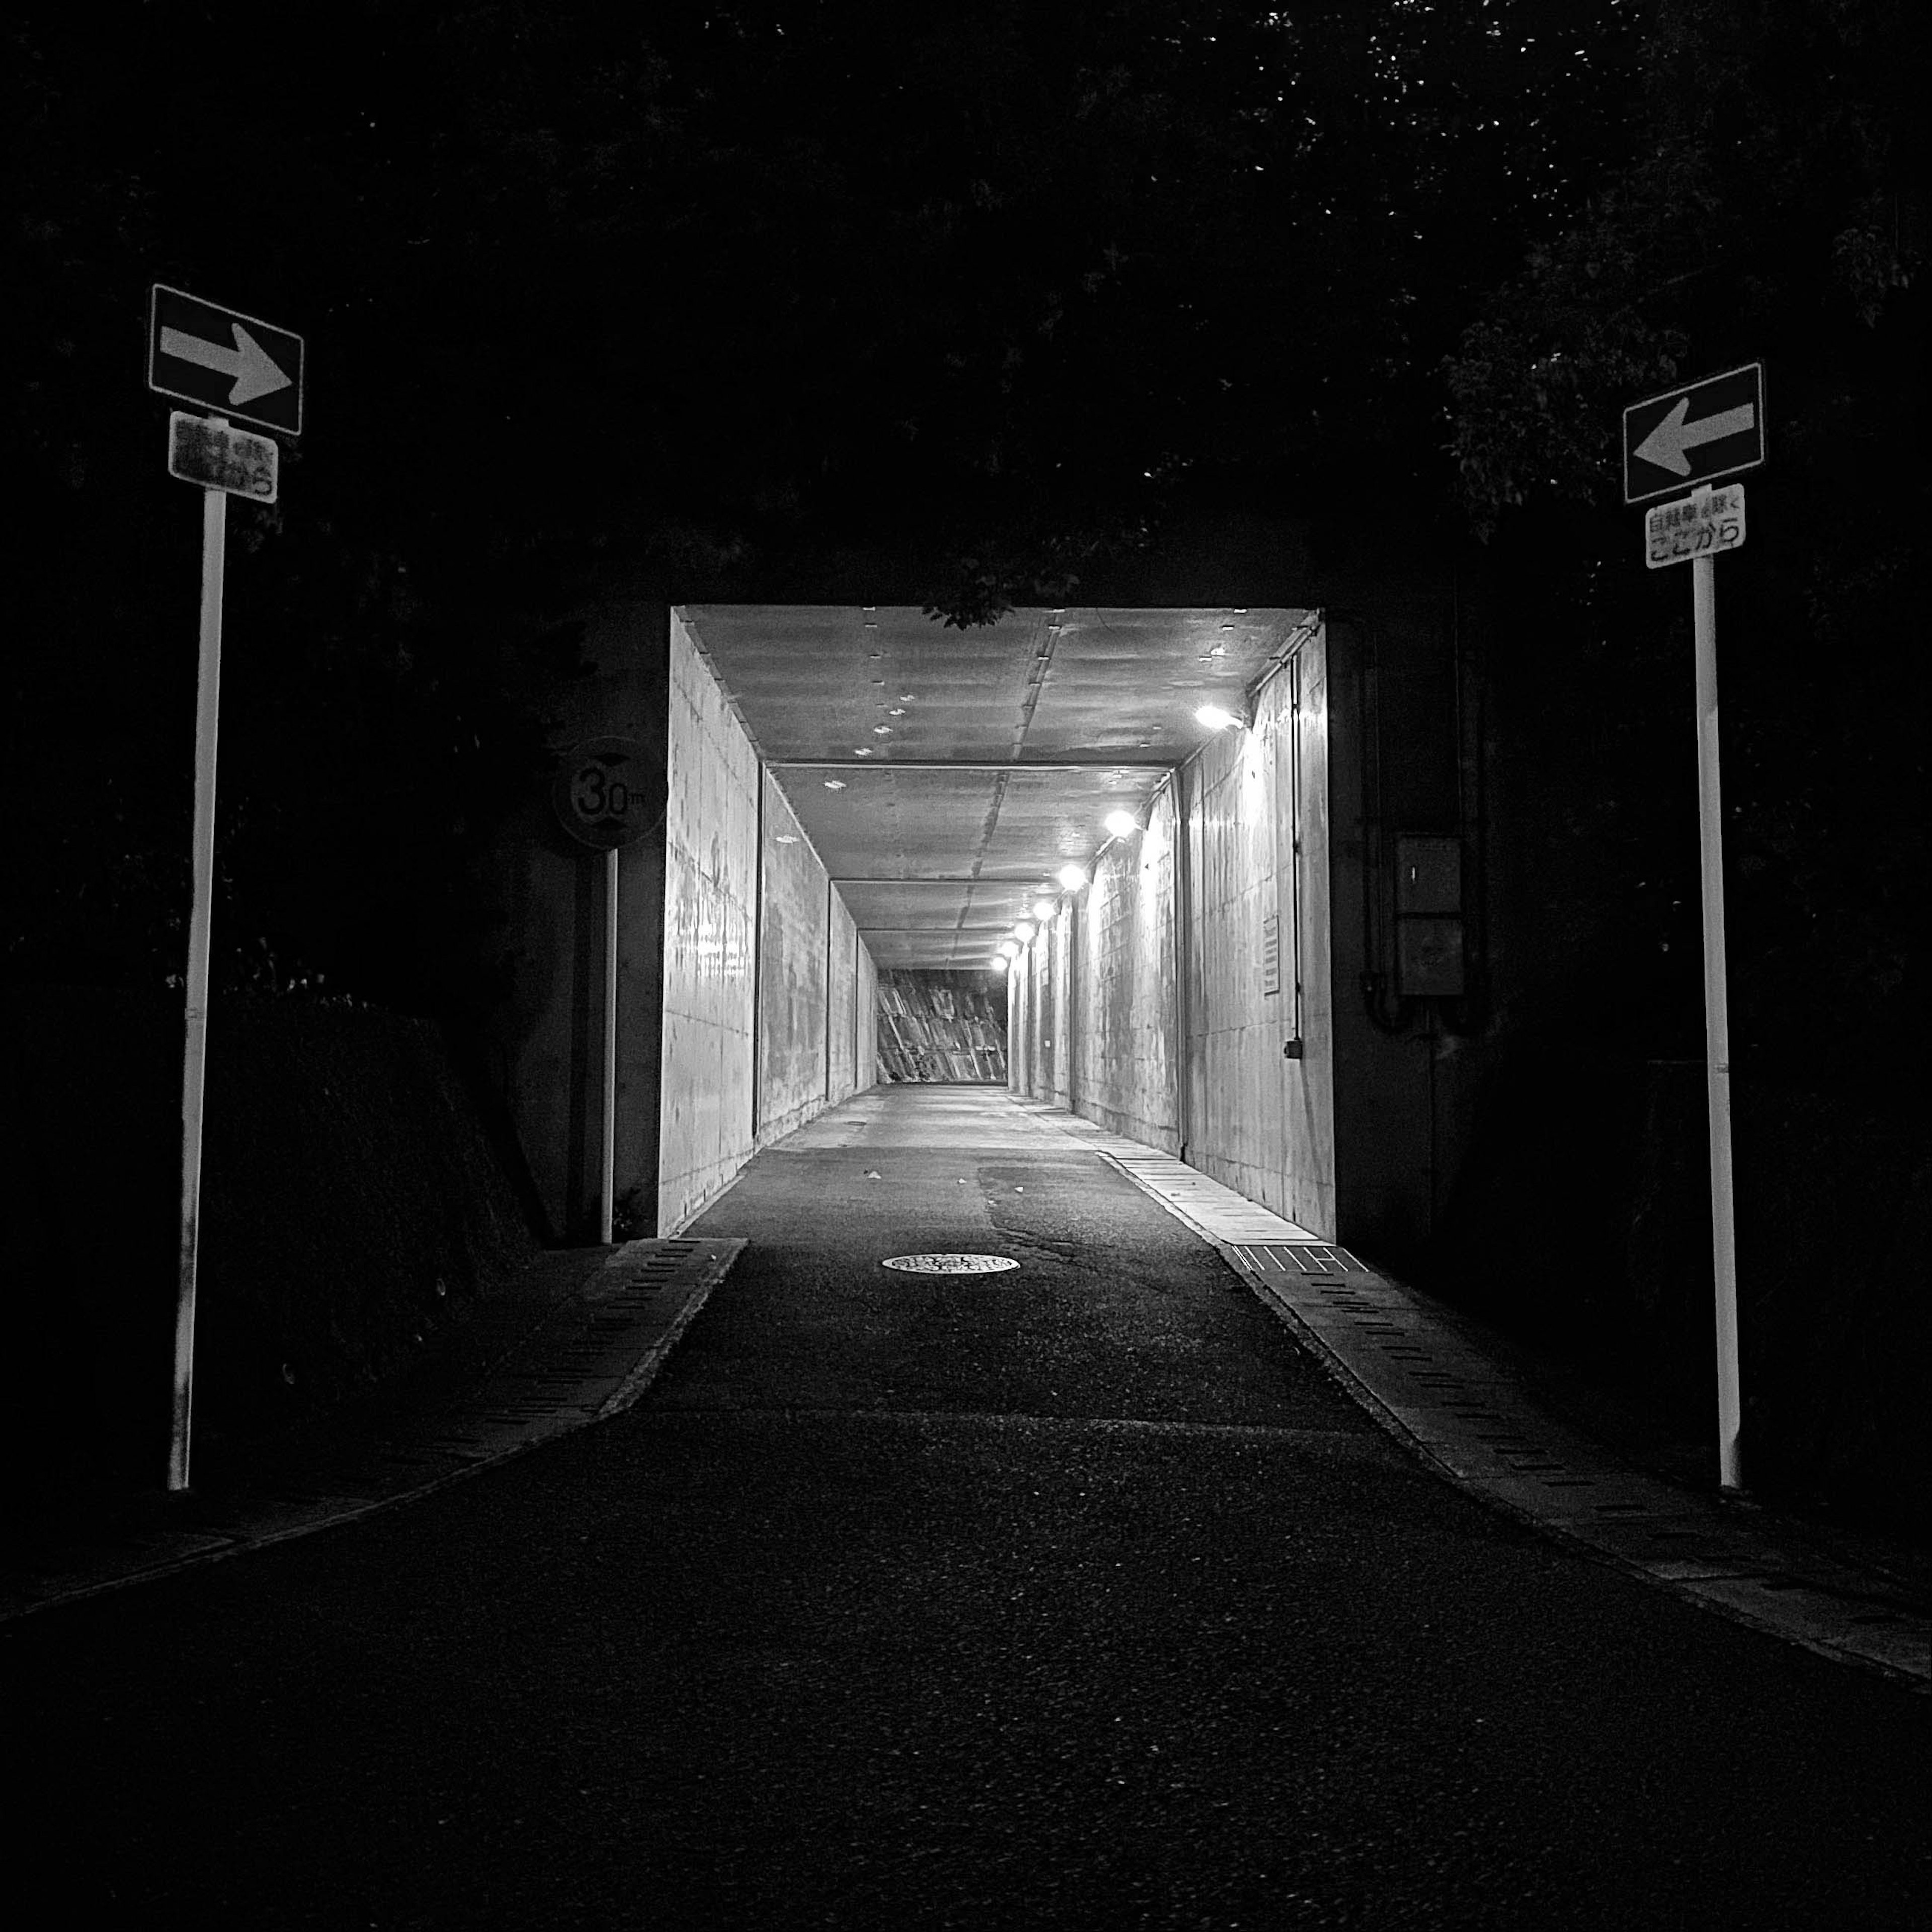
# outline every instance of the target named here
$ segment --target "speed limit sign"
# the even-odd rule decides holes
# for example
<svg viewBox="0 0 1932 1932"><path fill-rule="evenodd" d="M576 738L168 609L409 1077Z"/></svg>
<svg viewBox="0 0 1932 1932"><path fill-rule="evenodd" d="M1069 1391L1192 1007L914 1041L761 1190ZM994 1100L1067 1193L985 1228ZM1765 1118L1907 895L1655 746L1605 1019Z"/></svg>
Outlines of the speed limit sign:
<svg viewBox="0 0 1932 1932"><path fill-rule="evenodd" d="M552 791L559 822L573 838L598 850L612 850L629 844L655 828L664 816L667 794L666 776L662 764L636 741L610 736L587 741L572 750L560 766Z"/></svg>

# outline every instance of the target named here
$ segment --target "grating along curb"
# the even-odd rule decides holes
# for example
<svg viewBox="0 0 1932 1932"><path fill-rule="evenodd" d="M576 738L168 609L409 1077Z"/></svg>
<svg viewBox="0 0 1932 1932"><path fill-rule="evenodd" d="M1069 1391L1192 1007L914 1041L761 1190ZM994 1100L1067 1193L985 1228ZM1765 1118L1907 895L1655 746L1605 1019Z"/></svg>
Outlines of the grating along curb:
<svg viewBox="0 0 1932 1932"><path fill-rule="evenodd" d="M1585 1556L1666 1588L1696 1606L1922 1693L1932 1688L1932 1617L1919 1598L1880 1572L1834 1558L1780 1517L1745 1499L1695 1490L1640 1472L1532 1401L1512 1375L1410 1290L1168 1155L1063 1115L1054 1121L1214 1247L1344 1391L1406 1449L1457 1488Z"/></svg>
<svg viewBox="0 0 1932 1932"><path fill-rule="evenodd" d="M635 1403L745 1245L742 1239L633 1240L589 1263L577 1287L547 1311L517 1346L451 1399L389 1418L376 1430L352 1426L287 1447L264 1461L256 1479L215 1498L166 1498L164 1507L186 1504L193 1520L72 1540L0 1576L0 1623L352 1522L434 1492L542 1444L616 1415Z"/></svg>

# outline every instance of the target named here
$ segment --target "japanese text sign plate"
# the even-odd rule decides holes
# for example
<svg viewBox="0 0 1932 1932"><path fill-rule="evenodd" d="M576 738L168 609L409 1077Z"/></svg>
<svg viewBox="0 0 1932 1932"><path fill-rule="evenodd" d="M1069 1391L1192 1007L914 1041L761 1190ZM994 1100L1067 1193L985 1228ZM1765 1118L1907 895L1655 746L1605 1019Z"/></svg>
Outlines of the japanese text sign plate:
<svg viewBox="0 0 1932 1932"><path fill-rule="evenodd" d="M170 412L169 474L179 479L240 495L257 502L273 502L277 500L280 446L273 439L179 411Z"/></svg>
<svg viewBox="0 0 1932 1932"><path fill-rule="evenodd" d="M1694 496L1651 506L1646 514L1646 554L1647 567L1653 569L1743 547L1746 533L1744 485L1733 483L1698 492Z"/></svg>
<svg viewBox="0 0 1932 1932"><path fill-rule="evenodd" d="M1623 415L1624 496L1628 505L1643 502L1760 466L1766 460L1763 364L1754 362L1673 389L1628 406Z"/></svg>
<svg viewBox="0 0 1932 1932"><path fill-rule="evenodd" d="M149 338L149 387L160 394L179 398L205 410L294 436L302 427L304 357L303 338L284 329L157 284L152 289Z"/></svg>

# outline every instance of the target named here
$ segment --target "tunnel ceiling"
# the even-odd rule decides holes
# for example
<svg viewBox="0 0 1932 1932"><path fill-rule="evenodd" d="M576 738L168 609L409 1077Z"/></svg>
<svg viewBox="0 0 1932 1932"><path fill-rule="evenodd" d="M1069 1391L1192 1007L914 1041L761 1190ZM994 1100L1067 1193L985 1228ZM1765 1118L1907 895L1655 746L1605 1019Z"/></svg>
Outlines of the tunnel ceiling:
<svg viewBox="0 0 1932 1932"><path fill-rule="evenodd" d="M1110 810L1142 807L1208 735L1193 713L1207 702L1239 711L1246 693L1312 616L1297 609L1022 609L979 630L946 629L916 608L716 604L681 607L681 615L849 906L880 966L985 968L997 944L1068 860L1089 865L1107 838L1101 822Z"/></svg>

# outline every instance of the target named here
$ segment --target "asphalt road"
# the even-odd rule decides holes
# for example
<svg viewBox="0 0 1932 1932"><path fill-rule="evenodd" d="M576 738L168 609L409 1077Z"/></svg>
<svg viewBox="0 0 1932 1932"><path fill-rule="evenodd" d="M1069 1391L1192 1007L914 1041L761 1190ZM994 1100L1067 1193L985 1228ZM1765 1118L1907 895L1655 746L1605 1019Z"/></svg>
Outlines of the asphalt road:
<svg viewBox="0 0 1932 1932"><path fill-rule="evenodd" d="M7 1755L26 1780L6 1808L9 1892L38 1900L15 1924L316 1927L1858 1927L1932 1924L1931 1702L1706 1614L1519 1531L1414 1466L1333 1389L1213 1252L1090 1153L946 1096L896 1098L857 1136L827 1125L765 1156L693 1232L751 1240L648 1397L617 1420L364 1522L0 1630ZM914 1277L882 1269L884 1256L938 1248L1002 1252L1023 1266L995 1277Z"/></svg>

